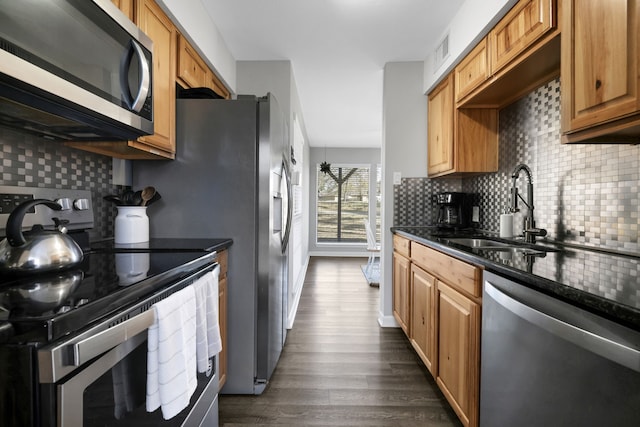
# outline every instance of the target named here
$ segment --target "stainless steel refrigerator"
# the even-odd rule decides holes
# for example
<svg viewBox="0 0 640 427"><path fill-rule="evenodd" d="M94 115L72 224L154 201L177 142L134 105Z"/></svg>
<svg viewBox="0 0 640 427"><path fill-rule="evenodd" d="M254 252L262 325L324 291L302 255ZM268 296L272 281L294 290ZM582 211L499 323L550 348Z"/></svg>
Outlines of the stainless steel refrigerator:
<svg viewBox="0 0 640 427"><path fill-rule="evenodd" d="M273 94L260 98L240 95L237 100L177 99L177 153L174 161L134 161L132 167L134 189L153 184L163 197L149 211L151 237L196 238L228 237L234 239L229 251L228 284L228 306L227 381L221 393L234 394L261 394L276 366L286 338L287 244L291 220L291 188L289 172L289 149L287 127L283 114Z"/></svg>

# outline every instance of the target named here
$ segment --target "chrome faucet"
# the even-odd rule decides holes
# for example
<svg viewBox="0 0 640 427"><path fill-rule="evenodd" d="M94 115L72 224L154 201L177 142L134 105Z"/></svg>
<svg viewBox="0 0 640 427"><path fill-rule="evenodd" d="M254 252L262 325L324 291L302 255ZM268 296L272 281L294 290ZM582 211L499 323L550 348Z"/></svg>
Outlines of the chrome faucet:
<svg viewBox="0 0 640 427"><path fill-rule="evenodd" d="M518 164L512 173L511 203L510 212L519 212L518 203L518 197L527 207L527 214L524 220L523 233L524 241L528 243L535 243L535 236L544 236L548 233L543 229L536 228L534 219L533 184L532 176L530 168L524 164ZM524 171L527 178L527 202L519 195L516 183L521 171Z"/></svg>

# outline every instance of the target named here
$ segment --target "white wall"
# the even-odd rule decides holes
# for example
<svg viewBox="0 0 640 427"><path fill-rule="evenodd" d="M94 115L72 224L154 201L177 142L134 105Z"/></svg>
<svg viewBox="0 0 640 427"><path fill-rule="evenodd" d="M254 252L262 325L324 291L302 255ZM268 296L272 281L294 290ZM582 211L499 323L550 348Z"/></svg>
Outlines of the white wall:
<svg viewBox="0 0 640 427"><path fill-rule="evenodd" d="M368 257L369 254L366 249L366 242L361 244L334 244L326 243L316 244L317 223L316 218L316 202L317 186L316 177L317 165L326 160L329 164L357 164L368 165L371 171L370 180L375 182L377 166L381 161L381 150L377 148L329 148L311 147L310 152L309 177L310 185L309 192L310 196L309 207L309 227L308 229L309 249L311 256L363 256ZM370 219L371 224L374 224L372 217Z"/></svg>
<svg viewBox="0 0 640 427"><path fill-rule="evenodd" d="M182 33L190 42L211 68L232 92L236 92L236 62L216 26L200 0L156 0L162 9L167 13Z"/></svg>
<svg viewBox="0 0 640 427"><path fill-rule="evenodd" d="M423 62L386 63L384 71L383 104L383 130L382 153L383 189L381 248L381 271L379 323L383 326L397 326L392 313L392 258L393 246L390 228L393 224L393 172L399 172L402 177L427 177L427 99L423 92Z"/></svg>
<svg viewBox="0 0 640 427"><path fill-rule="evenodd" d="M289 140L289 144L293 145L296 140L296 130L294 126L294 116L299 125L298 140L302 139L302 146L295 154L297 165L291 165L292 171L298 172L303 176L299 187L292 189L300 194L302 211L293 217L288 248L289 259L287 300L288 310L287 328L292 328L309 259L308 238L308 231L309 180L304 178L309 161L308 139L291 61L237 61L237 93L261 96L272 93L278 101L287 121Z"/></svg>
<svg viewBox="0 0 640 427"><path fill-rule="evenodd" d="M443 34L436 40L424 62L424 79L423 92L428 93L432 87L454 67L457 62L466 55L513 6L519 0L466 0L462 5ZM433 53L448 31L449 33L449 56L439 67L435 68Z"/></svg>

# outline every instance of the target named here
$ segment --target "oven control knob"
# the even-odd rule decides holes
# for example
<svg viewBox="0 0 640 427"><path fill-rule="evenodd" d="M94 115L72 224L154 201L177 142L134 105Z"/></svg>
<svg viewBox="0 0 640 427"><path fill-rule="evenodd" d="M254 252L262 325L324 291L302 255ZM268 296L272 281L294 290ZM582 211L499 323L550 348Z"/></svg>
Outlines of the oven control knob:
<svg viewBox="0 0 640 427"><path fill-rule="evenodd" d="M70 210L71 208L71 199L67 198L61 198L54 201L61 206L61 210L65 211L66 210Z"/></svg>
<svg viewBox="0 0 640 427"><path fill-rule="evenodd" d="M89 203L88 199L82 198L80 199L76 199L73 203L74 209L77 210L81 211L88 210L89 208Z"/></svg>

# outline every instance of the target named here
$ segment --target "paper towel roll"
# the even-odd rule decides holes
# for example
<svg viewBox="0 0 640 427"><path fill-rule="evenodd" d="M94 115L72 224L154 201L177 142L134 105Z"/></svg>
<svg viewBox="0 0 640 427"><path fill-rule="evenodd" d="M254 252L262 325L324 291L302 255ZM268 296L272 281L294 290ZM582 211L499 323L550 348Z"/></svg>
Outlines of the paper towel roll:
<svg viewBox="0 0 640 427"><path fill-rule="evenodd" d="M514 236L513 229L513 214L509 213L500 215L500 229L499 236L505 238L510 238Z"/></svg>

